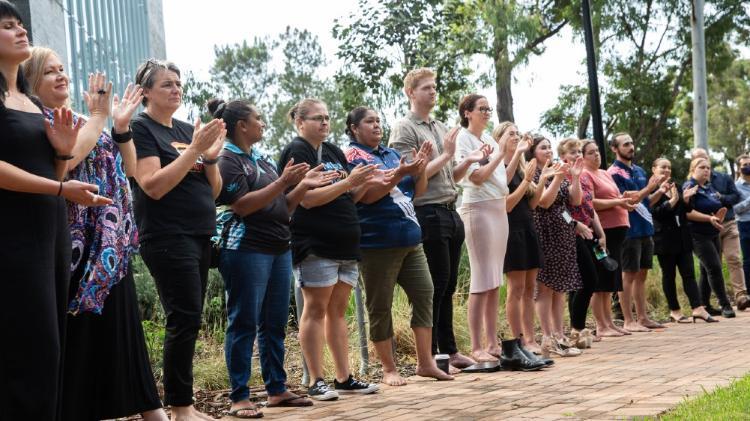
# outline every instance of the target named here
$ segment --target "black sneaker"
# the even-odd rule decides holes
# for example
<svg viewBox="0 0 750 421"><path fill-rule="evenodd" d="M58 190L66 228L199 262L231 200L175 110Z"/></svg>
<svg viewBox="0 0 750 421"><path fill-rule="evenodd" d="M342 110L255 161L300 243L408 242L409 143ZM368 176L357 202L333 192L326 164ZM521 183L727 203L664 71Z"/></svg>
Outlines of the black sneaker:
<svg viewBox="0 0 750 421"><path fill-rule="evenodd" d="M334 387L336 391L346 394L350 393L365 394L369 394L377 392L379 389L379 385L372 383L368 383L362 382L353 378L353 375L350 375L346 381L342 383L338 382L335 378L334 383Z"/></svg>
<svg viewBox="0 0 750 421"><path fill-rule="evenodd" d="M721 312L721 316L725 318L732 318L736 317L736 315L731 305L728 305L723 307Z"/></svg>
<svg viewBox="0 0 750 421"><path fill-rule="evenodd" d="M339 395L335 390L331 390L330 388L322 378L318 378L313 385L308 388L308 396L312 399L321 401L336 400L338 399Z"/></svg>

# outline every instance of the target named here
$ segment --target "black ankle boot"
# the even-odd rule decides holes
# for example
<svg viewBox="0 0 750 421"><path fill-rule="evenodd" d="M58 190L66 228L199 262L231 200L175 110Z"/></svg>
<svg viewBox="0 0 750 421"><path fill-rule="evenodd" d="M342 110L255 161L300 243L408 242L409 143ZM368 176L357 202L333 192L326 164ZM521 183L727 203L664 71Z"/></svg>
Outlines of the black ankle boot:
<svg viewBox="0 0 750 421"><path fill-rule="evenodd" d="M519 370L524 371L535 371L542 368L546 365L537 359L536 361L529 359L522 349L522 347L519 339L513 339L511 340L502 340L501 343L502 350L501 361L501 366L503 369L515 371Z"/></svg>
<svg viewBox="0 0 750 421"><path fill-rule="evenodd" d="M723 306L721 312L721 316L725 318L734 318L736 315L731 305L725 305L727 306Z"/></svg>

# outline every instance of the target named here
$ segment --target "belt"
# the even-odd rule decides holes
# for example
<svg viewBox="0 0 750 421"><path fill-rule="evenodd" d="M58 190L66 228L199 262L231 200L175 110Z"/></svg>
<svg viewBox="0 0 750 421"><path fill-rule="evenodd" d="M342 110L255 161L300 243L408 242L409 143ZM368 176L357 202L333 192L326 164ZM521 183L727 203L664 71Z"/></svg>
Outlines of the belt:
<svg viewBox="0 0 750 421"><path fill-rule="evenodd" d="M422 207L426 207L428 206L442 208L449 210L454 211L457 209L455 202L449 202L451 203L446 203L440 204L442 203L430 204L422 205Z"/></svg>

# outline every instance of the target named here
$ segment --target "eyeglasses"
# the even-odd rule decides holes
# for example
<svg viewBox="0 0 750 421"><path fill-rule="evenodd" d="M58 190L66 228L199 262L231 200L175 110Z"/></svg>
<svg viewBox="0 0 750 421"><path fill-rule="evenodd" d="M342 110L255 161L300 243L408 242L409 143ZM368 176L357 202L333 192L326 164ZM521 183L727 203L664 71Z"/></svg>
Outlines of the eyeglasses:
<svg viewBox="0 0 750 421"><path fill-rule="evenodd" d="M483 113L489 113L493 112L493 108L489 107L479 107L479 111Z"/></svg>
<svg viewBox="0 0 750 421"><path fill-rule="evenodd" d="M317 115L310 117L306 117L305 120L310 120L315 121L322 124L324 122L330 122L330 116L328 115Z"/></svg>

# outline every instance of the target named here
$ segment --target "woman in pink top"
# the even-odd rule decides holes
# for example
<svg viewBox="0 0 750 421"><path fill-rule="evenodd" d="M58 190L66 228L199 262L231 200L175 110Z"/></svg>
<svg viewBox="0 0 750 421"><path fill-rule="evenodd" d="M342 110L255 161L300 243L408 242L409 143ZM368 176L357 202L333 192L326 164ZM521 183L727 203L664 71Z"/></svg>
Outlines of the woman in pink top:
<svg viewBox="0 0 750 421"><path fill-rule="evenodd" d="M617 186L611 176L604 170L600 169L601 163L601 156L597 145L593 140L587 139L582 141L582 152L584 160L584 169L590 175L593 186L593 204L605 234L607 248L610 256L620 264L621 260L622 246L629 226L628 211L634 208L629 199L621 195ZM597 321L597 336L617 336L630 335L628 331L618 327L613 322L610 308L612 292L622 291L622 281L621 272L618 268L615 272L614 276L604 277L597 283L591 303L592 310Z"/></svg>

